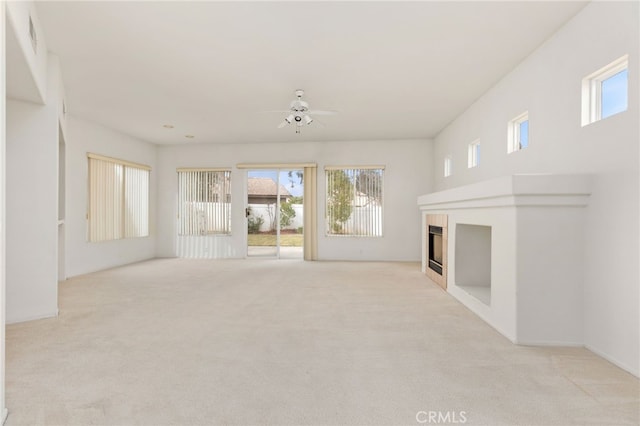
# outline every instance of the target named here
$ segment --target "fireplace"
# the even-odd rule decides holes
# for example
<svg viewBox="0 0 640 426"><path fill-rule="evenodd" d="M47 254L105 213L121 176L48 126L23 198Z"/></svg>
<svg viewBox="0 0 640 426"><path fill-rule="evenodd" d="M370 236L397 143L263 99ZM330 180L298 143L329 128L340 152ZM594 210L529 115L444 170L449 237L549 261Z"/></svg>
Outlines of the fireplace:
<svg viewBox="0 0 640 426"><path fill-rule="evenodd" d="M426 214L424 218L422 270L427 276L431 280L444 289L447 289L448 239L448 222L447 215L439 214Z"/></svg>
<svg viewBox="0 0 640 426"><path fill-rule="evenodd" d="M429 247L428 254L429 252L428 267L442 276L443 273L443 228L439 226L429 225L428 240Z"/></svg>
<svg viewBox="0 0 640 426"><path fill-rule="evenodd" d="M417 201L422 213L422 269L429 279L437 284L446 277L447 292L513 342L530 345L560 345L575 346L584 343L583 295L584 289L583 271L585 267L580 250L584 241L584 231L589 224L586 213L594 177L586 175L527 174L502 177L420 196ZM443 226L442 276L430 268L432 256L436 258L438 253L430 253L430 240L437 238L431 235L430 226Z"/></svg>

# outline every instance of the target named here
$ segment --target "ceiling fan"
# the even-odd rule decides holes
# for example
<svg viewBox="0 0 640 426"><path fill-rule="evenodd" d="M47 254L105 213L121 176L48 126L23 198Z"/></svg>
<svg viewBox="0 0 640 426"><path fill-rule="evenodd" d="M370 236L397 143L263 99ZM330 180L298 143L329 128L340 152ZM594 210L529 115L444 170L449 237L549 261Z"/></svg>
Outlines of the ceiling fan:
<svg viewBox="0 0 640 426"><path fill-rule="evenodd" d="M299 89L295 91L296 99L291 102L289 110L277 111L280 112L289 113L277 127L282 128L290 124L294 124L296 127L296 133L300 134L300 128L305 125L310 125L314 120L310 115L332 115L336 114L336 111L309 110L309 104L305 101L301 100L304 94L304 91Z"/></svg>

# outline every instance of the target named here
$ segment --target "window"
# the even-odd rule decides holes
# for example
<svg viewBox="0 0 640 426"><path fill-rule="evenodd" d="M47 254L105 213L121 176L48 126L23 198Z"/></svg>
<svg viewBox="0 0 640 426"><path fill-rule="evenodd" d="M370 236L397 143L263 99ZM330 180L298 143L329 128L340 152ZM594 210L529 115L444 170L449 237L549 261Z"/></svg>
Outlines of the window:
<svg viewBox="0 0 640 426"><path fill-rule="evenodd" d="M149 235L149 183L150 167L94 154L88 154L89 168L89 210L88 214L89 236L89 242L95 242L137 237L145 237Z"/></svg>
<svg viewBox="0 0 640 426"><path fill-rule="evenodd" d="M468 168L472 168L478 166L480 162L480 142L478 139L477 141L470 143L468 147Z"/></svg>
<svg viewBox="0 0 640 426"><path fill-rule="evenodd" d="M508 154L528 147L529 139L529 122L528 111L511 120L508 124Z"/></svg>
<svg viewBox="0 0 640 426"><path fill-rule="evenodd" d="M383 229L383 189L384 167L378 166L356 168L334 167L326 167L326 217L327 235L338 235L361 236L381 237Z"/></svg>
<svg viewBox="0 0 640 426"><path fill-rule="evenodd" d="M178 235L231 235L231 171L227 169L178 169Z"/></svg>
<svg viewBox="0 0 640 426"><path fill-rule="evenodd" d="M452 172L452 160L451 156L446 156L444 159L444 177L446 177L451 176Z"/></svg>
<svg viewBox="0 0 640 426"><path fill-rule="evenodd" d="M627 110L628 104L628 55L626 55L588 76L582 80L582 126L584 126Z"/></svg>

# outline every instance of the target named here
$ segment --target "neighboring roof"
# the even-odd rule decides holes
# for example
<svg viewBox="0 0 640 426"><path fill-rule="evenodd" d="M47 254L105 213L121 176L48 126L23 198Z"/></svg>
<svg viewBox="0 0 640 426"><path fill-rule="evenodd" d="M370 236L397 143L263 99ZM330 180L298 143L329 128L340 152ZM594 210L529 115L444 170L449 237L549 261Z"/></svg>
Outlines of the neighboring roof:
<svg viewBox="0 0 640 426"><path fill-rule="evenodd" d="M248 180L248 196L270 196L277 197L277 190L276 183L273 179L269 178L259 177L249 177ZM291 195L284 186L280 183L280 196L291 196Z"/></svg>

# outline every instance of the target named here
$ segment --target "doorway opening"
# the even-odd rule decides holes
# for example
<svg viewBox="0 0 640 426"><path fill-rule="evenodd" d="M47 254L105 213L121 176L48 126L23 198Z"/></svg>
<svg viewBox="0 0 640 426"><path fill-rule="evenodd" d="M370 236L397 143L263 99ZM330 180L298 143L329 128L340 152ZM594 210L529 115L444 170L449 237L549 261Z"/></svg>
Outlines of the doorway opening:
<svg viewBox="0 0 640 426"><path fill-rule="evenodd" d="M293 259L302 259L304 254L304 211L303 207L304 187L304 173L302 169L256 169L247 171L247 202L246 206L247 228L247 257L267 257Z"/></svg>

